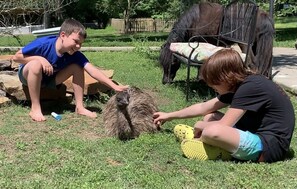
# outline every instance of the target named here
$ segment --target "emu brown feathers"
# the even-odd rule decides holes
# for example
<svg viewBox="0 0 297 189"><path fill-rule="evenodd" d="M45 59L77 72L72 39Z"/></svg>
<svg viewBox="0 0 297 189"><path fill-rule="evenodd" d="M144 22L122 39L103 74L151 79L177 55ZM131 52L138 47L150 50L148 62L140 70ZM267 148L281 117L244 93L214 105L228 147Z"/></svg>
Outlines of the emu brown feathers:
<svg viewBox="0 0 297 189"><path fill-rule="evenodd" d="M111 97L103 111L103 119L106 131L108 136L113 136L117 137L121 140L125 140L132 139L138 137L142 133L151 133L156 132L160 128L153 123L153 115L158 109L152 97L148 94L136 87L130 87L126 90L118 93Z"/></svg>

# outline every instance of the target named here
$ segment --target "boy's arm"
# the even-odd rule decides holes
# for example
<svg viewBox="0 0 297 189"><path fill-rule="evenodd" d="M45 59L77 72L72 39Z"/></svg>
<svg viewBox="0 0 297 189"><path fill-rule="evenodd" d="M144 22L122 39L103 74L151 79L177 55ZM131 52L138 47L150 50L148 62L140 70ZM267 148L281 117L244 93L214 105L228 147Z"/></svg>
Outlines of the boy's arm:
<svg viewBox="0 0 297 189"><path fill-rule="evenodd" d="M22 50L18 50L14 56L12 57L13 61L23 64L25 64L33 60L39 59L37 60L39 60L43 63L49 62L46 59L40 56L32 56L24 55L22 52Z"/></svg>
<svg viewBox="0 0 297 189"><path fill-rule="evenodd" d="M53 68L51 64L50 64L48 60L41 56L32 56L24 55L20 49L19 52L18 50L14 56L13 56L12 60L19 63L24 64L25 64L31 61L36 60L40 62L42 66L43 72L47 75L49 76L53 74Z"/></svg>
<svg viewBox="0 0 297 189"><path fill-rule="evenodd" d="M97 68L90 63L87 63L84 68L89 75L98 81L108 86L114 90L117 91L122 91L128 88L128 86L120 86L116 84L109 78L105 75Z"/></svg>

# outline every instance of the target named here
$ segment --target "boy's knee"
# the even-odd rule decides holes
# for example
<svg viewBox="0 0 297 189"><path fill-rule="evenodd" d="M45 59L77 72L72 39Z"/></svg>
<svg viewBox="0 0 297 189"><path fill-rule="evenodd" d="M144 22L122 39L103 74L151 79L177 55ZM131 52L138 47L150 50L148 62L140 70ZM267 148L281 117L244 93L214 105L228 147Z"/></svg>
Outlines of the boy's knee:
<svg viewBox="0 0 297 189"><path fill-rule="evenodd" d="M37 60L32 60L34 61L31 61L26 64L25 65L24 69L23 69L24 71L22 72L34 72L35 74L40 73L42 73L42 68L43 70L41 62Z"/></svg>

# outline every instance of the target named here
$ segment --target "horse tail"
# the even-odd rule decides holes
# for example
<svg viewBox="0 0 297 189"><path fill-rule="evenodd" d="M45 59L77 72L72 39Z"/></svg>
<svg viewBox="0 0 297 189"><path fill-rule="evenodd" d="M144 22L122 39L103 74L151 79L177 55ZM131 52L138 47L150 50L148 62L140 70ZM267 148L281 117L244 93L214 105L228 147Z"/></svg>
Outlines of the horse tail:
<svg viewBox="0 0 297 189"><path fill-rule="evenodd" d="M273 51L273 38L275 33L274 24L273 20L270 17L267 13L261 10L259 10L257 22L256 34L255 38L256 46L256 51L255 56L256 54L256 63L255 63L257 71L261 74L262 74L270 78L271 76L272 63Z"/></svg>

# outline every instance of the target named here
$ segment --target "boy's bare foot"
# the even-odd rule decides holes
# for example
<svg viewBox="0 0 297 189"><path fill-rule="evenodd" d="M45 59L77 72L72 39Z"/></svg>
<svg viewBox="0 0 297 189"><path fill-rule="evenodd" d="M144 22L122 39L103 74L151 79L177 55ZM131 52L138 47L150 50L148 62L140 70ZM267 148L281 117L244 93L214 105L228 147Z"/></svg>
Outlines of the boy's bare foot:
<svg viewBox="0 0 297 189"><path fill-rule="evenodd" d="M46 119L41 112L35 112L31 111L29 114L32 119L33 120L39 122L47 120Z"/></svg>
<svg viewBox="0 0 297 189"><path fill-rule="evenodd" d="M80 109L76 108L76 113L82 115L93 118L96 118L97 116L98 115L94 112L92 112L84 108Z"/></svg>

